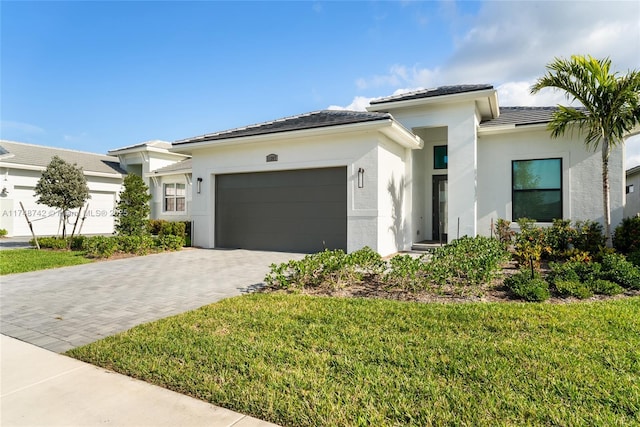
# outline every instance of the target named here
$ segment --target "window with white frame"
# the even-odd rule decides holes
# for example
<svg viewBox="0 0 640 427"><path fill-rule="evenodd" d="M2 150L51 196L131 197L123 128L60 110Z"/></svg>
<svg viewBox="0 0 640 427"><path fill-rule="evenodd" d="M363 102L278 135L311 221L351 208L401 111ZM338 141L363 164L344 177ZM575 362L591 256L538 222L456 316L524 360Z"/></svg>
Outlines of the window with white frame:
<svg viewBox="0 0 640 427"><path fill-rule="evenodd" d="M562 158L552 158L548 159L524 160L512 160L512 219L515 221L521 218L529 218L541 222L551 222L555 219L561 219L563 210L562 189Z"/></svg>
<svg viewBox="0 0 640 427"><path fill-rule="evenodd" d="M179 183L168 183L164 185L164 212L184 212L186 207L186 191L185 184Z"/></svg>

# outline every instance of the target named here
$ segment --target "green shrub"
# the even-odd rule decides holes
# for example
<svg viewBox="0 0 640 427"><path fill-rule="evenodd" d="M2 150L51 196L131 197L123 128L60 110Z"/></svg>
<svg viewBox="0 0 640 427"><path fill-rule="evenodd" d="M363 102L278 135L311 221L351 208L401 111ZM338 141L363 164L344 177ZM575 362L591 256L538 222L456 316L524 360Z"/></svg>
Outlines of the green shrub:
<svg viewBox="0 0 640 427"><path fill-rule="evenodd" d="M528 270L519 272L504 279L504 285L516 296L526 301L539 302L547 300L550 297L549 284L536 273L533 278Z"/></svg>
<svg viewBox="0 0 640 427"><path fill-rule="evenodd" d="M585 299L593 296L593 292L589 285L576 280L556 280L554 285L558 293L562 296L569 296L576 297L580 299Z"/></svg>
<svg viewBox="0 0 640 427"><path fill-rule="evenodd" d="M70 249L73 250L78 251L82 250L86 237L81 235L79 236L75 236L67 238L70 240Z"/></svg>
<svg viewBox="0 0 640 427"><path fill-rule="evenodd" d="M397 288L408 291L415 291L425 289L429 282L425 272L426 265L423 261L422 257L418 258L408 255L397 255L389 260L389 268L384 277L384 281L386 285L393 288Z"/></svg>
<svg viewBox="0 0 640 427"><path fill-rule="evenodd" d="M160 230L157 236L169 236L169 235L173 236L184 237L185 233L185 229L186 227L184 222L176 222L164 221L161 225Z"/></svg>
<svg viewBox="0 0 640 427"><path fill-rule="evenodd" d="M8 232L7 230L2 228L1 230L0 228L0 237L4 237L7 236Z"/></svg>
<svg viewBox="0 0 640 427"><path fill-rule="evenodd" d="M83 243L83 249L86 253L86 256L92 258L107 258L113 255L118 249L118 242L115 236L93 236L85 239Z"/></svg>
<svg viewBox="0 0 640 427"><path fill-rule="evenodd" d="M40 248L53 249L67 249L68 240L59 237L39 237L38 241ZM29 243L33 246L35 246L35 240L31 239Z"/></svg>
<svg viewBox="0 0 640 427"><path fill-rule="evenodd" d="M154 241L152 237L147 235L131 236L120 235L113 238L117 241L118 250L127 253L142 255L150 252L154 244Z"/></svg>
<svg viewBox="0 0 640 427"><path fill-rule="evenodd" d="M153 235L159 235L162 228L163 223L167 222L167 221L159 219L153 219L148 221L147 225L149 233Z"/></svg>
<svg viewBox="0 0 640 427"><path fill-rule="evenodd" d="M514 247L515 255L521 267L528 267L532 262L536 269L540 269L540 264L543 257L552 251L546 244L546 232L540 227L535 227L535 220L526 218L520 218L517 222L520 228L520 232L516 234Z"/></svg>
<svg viewBox="0 0 640 427"><path fill-rule="evenodd" d="M627 260L637 267L640 267L640 250L635 250L627 255Z"/></svg>
<svg viewBox="0 0 640 427"><path fill-rule="evenodd" d="M627 261L623 255L619 254L606 254L602 260L602 271L600 275L600 278L614 282L625 288L632 289L640 289L640 268Z"/></svg>
<svg viewBox="0 0 640 427"><path fill-rule="evenodd" d="M577 235L577 231L571 225L571 220L554 219L551 227L544 229L544 246L549 255L553 258L561 258L566 251L570 249L570 247L574 245Z"/></svg>
<svg viewBox="0 0 640 427"><path fill-rule="evenodd" d="M620 225L618 225L614 231L613 242L615 249L622 253L628 253L640 250L640 216L625 218Z"/></svg>
<svg viewBox="0 0 640 427"><path fill-rule="evenodd" d="M84 241L86 237L82 236L67 237L65 238L52 236L50 237L42 237L38 238L38 243L40 248L53 249L65 249L69 248L72 250L82 250ZM31 239L29 242L31 246L35 246L35 240Z"/></svg>
<svg viewBox="0 0 640 427"><path fill-rule="evenodd" d="M496 223L496 236L498 240L502 243L505 249L511 245L516 234L511 228L511 222L507 220L499 218Z"/></svg>
<svg viewBox="0 0 640 427"><path fill-rule="evenodd" d="M601 271L601 264L594 262L568 261L561 263L552 262L548 265L550 266L550 271L547 276L549 283L553 285L556 285L558 281L575 281L585 283L592 281L600 277Z"/></svg>
<svg viewBox="0 0 640 427"><path fill-rule="evenodd" d="M588 220L584 221L577 221L575 224L575 237L573 241L573 245L575 249L587 252L593 255L598 254L605 245L605 238L603 234L603 228L601 224L597 222Z"/></svg>
<svg viewBox="0 0 640 427"><path fill-rule="evenodd" d="M179 250L185 245L185 240L183 236L181 236L166 234L168 235L160 235L156 238L155 243L157 247L163 250L169 250L174 251Z"/></svg>
<svg viewBox="0 0 640 427"><path fill-rule="evenodd" d="M473 237L464 236L434 251L430 260L426 265L426 271L430 279L435 283L441 285L445 283L463 285L476 285L488 282L499 274L501 264L508 259L508 255L501 243L497 240L481 236Z"/></svg>
<svg viewBox="0 0 640 427"><path fill-rule="evenodd" d="M593 292L593 293L603 295L608 295L610 296L619 294L624 292L624 288L613 282L607 280L601 279L596 279L588 283L589 286Z"/></svg>
<svg viewBox="0 0 640 427"><path fill-rule="evenodd" d="M365 276L373 278L383 273L387 269L387 264L378 253L374 251L366 245L364 248L353 252L346 255L345 260L345 266L352 270L354 274L358 275L358 279L361 279Z"/></svg>

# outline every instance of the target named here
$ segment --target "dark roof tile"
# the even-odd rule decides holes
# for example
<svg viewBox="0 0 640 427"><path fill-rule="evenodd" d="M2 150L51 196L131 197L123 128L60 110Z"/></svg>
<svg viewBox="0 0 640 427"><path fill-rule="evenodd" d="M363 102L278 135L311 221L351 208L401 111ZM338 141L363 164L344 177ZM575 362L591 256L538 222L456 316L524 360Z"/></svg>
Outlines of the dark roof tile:
<svg viewBox="0 0 640 427"><path fill-rule="evenodd" d="M559 108L555 107L520 107L500 107L500 114L498 118L484 121L480 124L480 128L486 128L511 125L518 126L541 124L544 124L550 122L553 114ZM580 106L578 109L582 109Z"/></svg>
<svg viewBox="0 0 640 427"><path fill-rule="evenodd" d="M1 161L6 163L45 167L49 164L52 158L56 155L71 164L76 164L86 172L93 172L113 174L126 174L126 171L121 168L117 157L65 149L50 147L0 140L0 147L12 156L3 157Z"/></svg>
<svg viewBox="0 0 640 427"><path fill-rule="evenodd" d="M370 101L372 105L402 101L419 99L458 94L484 90L494 89L491 84L468 84L466 85L457 85L443 86L435 88L427 89L390 96Z"/></svg>
<svg viewBox="0 0 640 427"><path fill-rule="evenodd" d="M276 133L334 126L367 122L371 121L392 119L391 115L387 113L382 113L340 110L322 110L299 115L247 126L176 141L174 145L236 138L271 134Z"/></svg>

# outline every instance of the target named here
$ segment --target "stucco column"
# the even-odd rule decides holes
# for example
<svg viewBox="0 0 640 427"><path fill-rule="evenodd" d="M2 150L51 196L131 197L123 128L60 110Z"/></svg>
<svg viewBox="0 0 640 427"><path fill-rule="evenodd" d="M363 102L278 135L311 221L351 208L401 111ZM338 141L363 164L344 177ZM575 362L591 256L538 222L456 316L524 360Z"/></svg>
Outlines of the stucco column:
<svg viewBox="0 0 640 427"><path fill-rule="evenodd" d="M474 107L469 106L466 114L456 115L461 120L449 123L448 130L448 242L466 235L474 237L477 233L476 215L477 207L477 190L476 186L477 168L477 131Z"/></svg>

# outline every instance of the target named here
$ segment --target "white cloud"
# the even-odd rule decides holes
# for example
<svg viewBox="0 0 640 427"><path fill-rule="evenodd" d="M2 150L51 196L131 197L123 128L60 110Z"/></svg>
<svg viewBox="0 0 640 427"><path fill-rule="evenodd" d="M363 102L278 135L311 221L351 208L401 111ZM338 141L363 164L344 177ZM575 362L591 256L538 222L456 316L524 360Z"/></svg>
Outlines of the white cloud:
<svg viewBox="0 0 640 427"><path fill-rule="evenodd" d="M344 110L361 111L365 111L367 106L369 105L371 100L376 99L369 97L356 96L353 100L349 105L345 106L332 105L327 108L330 110Z"/></svg>
<svg viewBox="0 0 640 427"><path fill-rule="evenodd" d="M567 105L575 104L567 99L563 92L555 91L551 89L544 89L533 96L529 90L535 81L528 81L508 82L496 87L498 94L499 101L501 106L554 106L560 104Z"/></svg>
<svg viewBox="0 0 640 427"><path fill-rule="evenodd" d="M441 66L434 68L425 68L414 65L393 64L386 73L357 79L356 86L361 91L386 90L385 95L400 87L433 87L442 85L488 83L493 84L498 91L502 105L554 105L568 102L562 94L551 91L544 91L534 96L529 95L529 86L545 72L545 65L556 57L568 57L573 54L589 54L597 58L610 57L615 70L622 72L638 68L640 47L640 2L622 1L595 1L585 2L565 1L543 2L521 1L485 1L476 16L463 15L459 8L445 4L442 8L442 13L452 31L458 33L454 38L455 49L450 56Z"/></svg>

